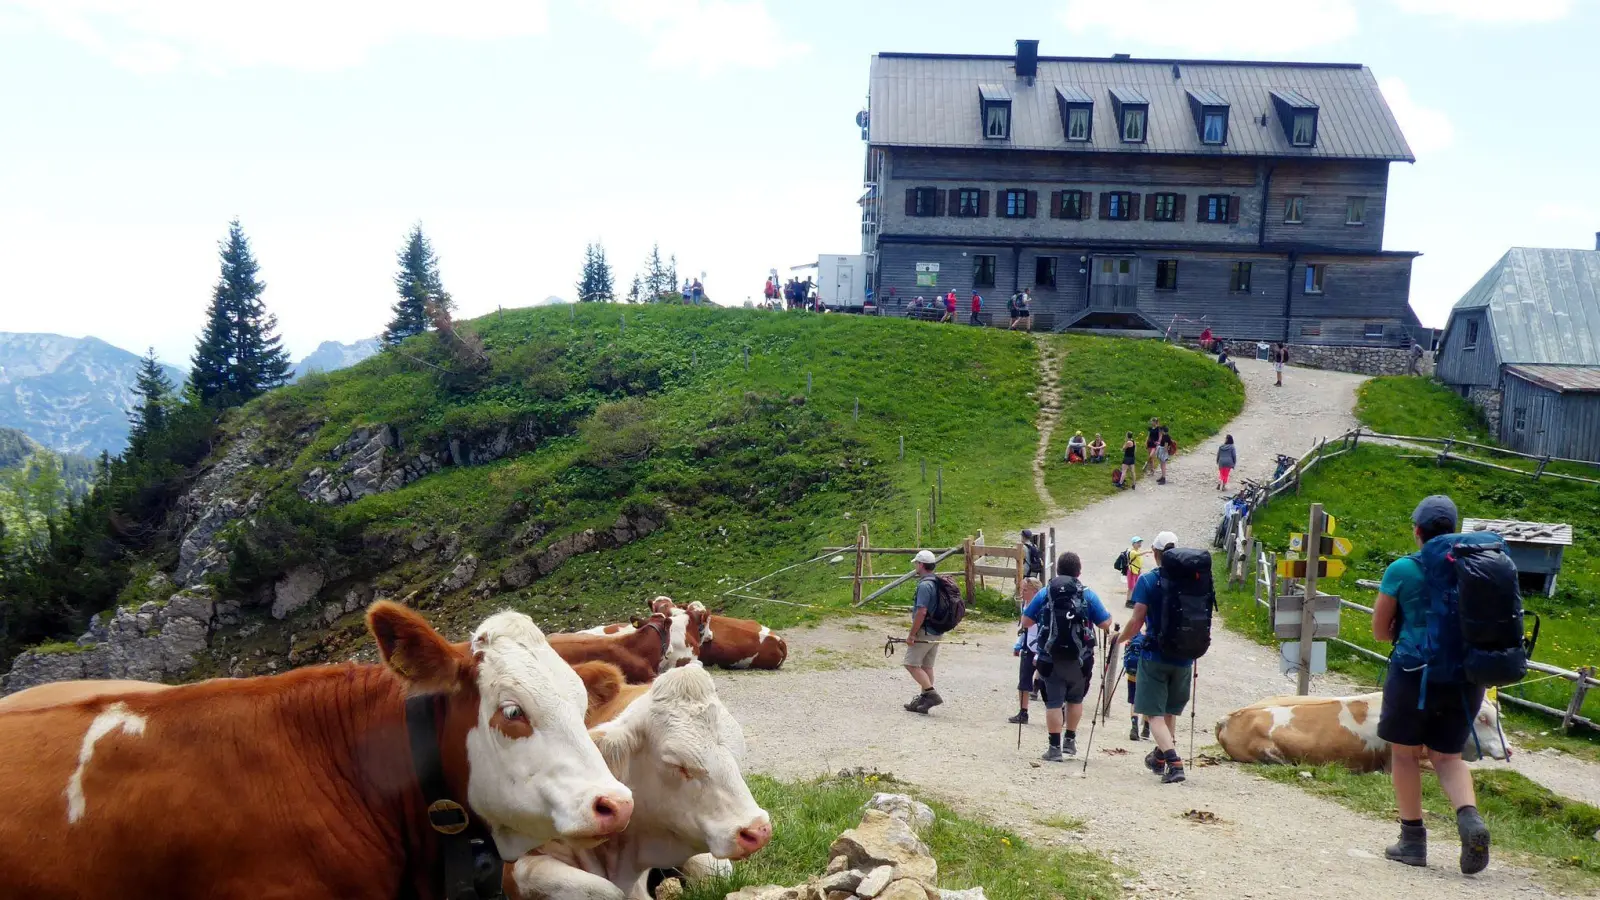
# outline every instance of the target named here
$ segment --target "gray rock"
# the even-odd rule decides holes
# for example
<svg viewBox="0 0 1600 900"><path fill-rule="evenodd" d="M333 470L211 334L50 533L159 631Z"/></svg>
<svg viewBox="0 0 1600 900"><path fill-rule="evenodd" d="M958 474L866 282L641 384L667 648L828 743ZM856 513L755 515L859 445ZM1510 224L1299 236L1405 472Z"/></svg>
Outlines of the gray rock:
<svg viewBox="0 0 1600 900"><path fill-rule="evenodd" d="M862 873L844 868L843 870L827 874L819 882L818 886L825 892L830 891L855 892L863 879Z"/></svg>
<svg viewBox="0 0 1600 900"><path fill-rule="evenodd" d="M222 458L201 476L190 491L180 498L177 504L183 535L180 541L178 563L171 580L181 588L197 583L207 575L226 566L227 546L217 536L227 526L252 511L260 502L259 494L243 501L234 495L239 478L246 470L255 465L261 431L253 426L242 430Z"/></svg>
<svg viewBox="0 0 1600 900"><path fill-rule="evenodd" d="M987 900L984 890L981 886L958 891L942 889L938 890L940 900Z"/></svg>
<svg viewBox="0 0 1600 900"><path fill-rule="evenodd" d="M313 600L324 584L324 576L320 570L307 564L293 569L274 585L274 594L271 612L273 618L281 620Z"/></svg>
<svg viewBox="0 0 1600 900"><path fill-rule="evenodd" d="M475 575L478 567L478 558L469 552L461 560L452 571L438 586L438 592L447 593L459 590L467 585Z"/></svg>
<svg viewBox="0 0 1600 900"><path fill-rule="evenodd" d="M936 817L929 806L904 794L878 792L874 794L865 805L865 809L877 809L920 830L933 826Z"/></svg>
<svg viewBox="0 0 1600 900"><path fill-rule="evenodd" d="M868 899L878 897L894 878L895 867L891 865L881 865L874 868L861 877L854 890L857 896Z"/></svg>
<svg viewBox="0 0 1600 900"><path fill-rule="evenodd" d="M501 573L501 583L505 588L514 589L525 587L533 581L537 574L532 566L528 562L518 560Z"/></svg>
<svg viewBox="0 0 1600 900"><path fill-rule="evenodd" d="M357 586L348 590L344 599L343 612L353 612L366 606L371 601L371 588L364 586Z"/></svg>
<svg viewBox="0 0 1600 900"><path fill-rule="evenodd" d="M324 603L322 619L326 625L331 625L339 619L345 612L343 604L338 602Z"/></svg>

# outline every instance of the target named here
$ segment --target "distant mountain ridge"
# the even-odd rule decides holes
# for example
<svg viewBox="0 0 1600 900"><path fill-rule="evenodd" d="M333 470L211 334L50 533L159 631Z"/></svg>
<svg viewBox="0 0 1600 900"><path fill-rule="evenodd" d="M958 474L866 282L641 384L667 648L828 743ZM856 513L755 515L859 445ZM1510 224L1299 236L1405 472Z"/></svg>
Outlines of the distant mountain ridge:
<svg viewBox="0 0 1600 900"><path fill-rule="evenodd" d="M74 338L51 334L0 332L0 427L15 428L52 451L94 456L103 450L116 454L125 449L129 428L126 413L135 403L133 390L141 357L94 337ZM167 364L164 368L176 387L182 385L184 372Z"/></svg>
<svg viewBox="0 0 1600 900"><path fill-rule="evenodd" d="M383 347L382 340L376 336L347 344L336 341L327 341L293 367L292 381L312 372L330 372L349 367L381 351Z"/></svg>

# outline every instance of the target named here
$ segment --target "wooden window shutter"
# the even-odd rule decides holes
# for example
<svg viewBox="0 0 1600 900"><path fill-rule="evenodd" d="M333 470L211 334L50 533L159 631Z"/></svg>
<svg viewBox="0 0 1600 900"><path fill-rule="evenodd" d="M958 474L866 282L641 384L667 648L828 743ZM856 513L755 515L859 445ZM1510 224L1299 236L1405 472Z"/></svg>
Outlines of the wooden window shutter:
<svg viewBox="0 0 1600 900"><path fill-rule="evenodd" d="M946 208L946 214L950 216L955 216L959 214L960 208L960 193L959 189L950 189L948 192L948 198Z"/></svg>
<svg viewBox="0 0 1600 900"><path fill-rule="evenodd" d="M989 200L990 192L986 190L980 190L978 193L978 215L986 218L989 214Z"/></svg>
<svg viewBox="0 0 1600 900"><path fill-rule="evenodd" d="M1178 193L1176 197L1173 217L1175 221L1183 221L1186 213L1186 194Z"/></svg>
<svg viewBox="0 0 1600 900"><path fill-rule="evenodd" d="M1034 190L1028 190L1025 194L1026 200L1025 215L1029 218L1036 218L1036 211L1038 192Z"/></svg>
<svg viewBox="0 0 1600 900"><path fill-rule="evenodd" d="M935 209L932 211L932 215L939 216L945 215L945 195L943 191L934 190Z"/></svg>
<svg viewBox="0 0 1600 900"><path fill-rule="evenodd" d="M1099 218L1103 220L1109 218L1110 200L1110 192L1101 192L1099 196Z"/></svg>
<svg viewBox="0 0 1600 900"><path fill-rule="evenodd" d="M1229 215L1228 222L1235 223L1239 222L1240 208L1240 195L1230 195L1229 202Z"/></svg>
<svg viewBox="0 0 1600 900"><path fill-rule="evenodd" d="M1156 217L1156 201L1157 195L1153 193L1145 196L1145 210L1144 215L1147 220L1154 220Z"/></svg>
<svg viewBox="0 0 1600 900"><path fill-rule="evenodd" d="M905 212L906 216L916 216L916 188L908 188L906 191Z"/></svg>
<svg viewBox="0 0 1600 900"><path fill-rule="evenodd" d="M1208 199L1209 195L1201 195L1200 201L1197 205L1196 218L1196 222L1203 222L1207 221L1206 216L1209 204Z"/></svg>
<svg viewBox="0 0 1600 900"><path fill-rule="evenodd" d="M1050 218L1060 218L1064 207L1063 198L1065 191L1054 191L1051 193L1050 206Z"/></svg>
<svg viewBox="0 0 1600 900"><path fill-rule="evenodd" d="M1129 204L1128 217L1133 220L1139 220L1140 216L1140 194L1136 193L1129 193Z"/></svg>
<svg viewBox="0 0 1600 900"><path fill-rule="evenodd" d="M1080 191L1080 210L1081 218L1087 219L1092 217L1094 202L1094 197L1093 193L1085 191Z"/></svg>

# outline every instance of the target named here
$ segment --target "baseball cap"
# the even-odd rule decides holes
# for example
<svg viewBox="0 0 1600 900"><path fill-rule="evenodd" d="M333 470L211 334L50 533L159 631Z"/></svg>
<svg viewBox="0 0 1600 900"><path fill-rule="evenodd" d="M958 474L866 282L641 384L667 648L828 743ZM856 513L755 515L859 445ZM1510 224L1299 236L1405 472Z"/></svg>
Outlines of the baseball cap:
<svg viewBox="0 0 1600 900"><path fill-rule="evenodd" d="M1457 507L1449 497L1444 495L1432 495L1423 499L1414 510L1412 517L1413 524L1419 527L1426 528L1433 526L1447 525L1452 532L1457 526L1459 519Z"/></svg>
<svg viewBox="0 0 1600 900"><path fill-rule="evenodd" d="M1021 529L1021 536L1025 539L1029 539L1033 536L1033 532L1028 529Z"/></svg>
<svg viewBox="0 0 1600 900"><path fill-rule="evenodd" d="M1137 544L1143 542L1143 537L1136 535L1131 538L1130 543Z"/></svg>
<svg viewBox="0 0 1600 900"><path fill-rule="evenodd" d="M1173 548L1177 545L1178 539L1174 533L1170 531L1162 531L1155 536L1153 548L1159 550L1165 550Z"/></svg>
<svg viewBox="0 0 1600 900"><path fill-rule="evenodd" d="M930 550L920 550L913 558L914 563L926 565L933 565L937 562L935 556Z"/></svg>

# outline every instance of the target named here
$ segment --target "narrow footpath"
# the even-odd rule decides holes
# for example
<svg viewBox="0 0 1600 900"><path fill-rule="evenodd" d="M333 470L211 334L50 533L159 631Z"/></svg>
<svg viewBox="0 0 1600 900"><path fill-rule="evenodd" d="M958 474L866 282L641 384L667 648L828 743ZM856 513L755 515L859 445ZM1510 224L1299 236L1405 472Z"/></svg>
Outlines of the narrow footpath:
<svg viewBox="0 0 1600 900"><path fill-rule="evenodd" d="M743 724L750 744L749 769L791 779L858 767L890 772L963 809L979 813L1038 841L1080 844L1109 856L1135 873L1125 887L1134 896L1371 900L1376 897L1482 898L1552 896L1502 853L1475 879L1458 874L1454 829L1433 823L1434 849L1429 869L1403 867L1381 858L1396 829L1290 786L1267 781L1231 764L1191 764L1189 782L1163 786L1141 766L1151 743L1130 741L1121 690L1109 728L1097 729L1090 749L1087 720L1079 730L1080 759L1064 764L1037 762L1045 743L1042 708L1022 731L1004 721L1015 709L1016 666L1009 627L963 628L969 646L943 647L936 667L945 704L924 718L900 709L915 689L896 661L882 658L883 633L905 628L899 620L869 618L796 630L789 637L793 669L775 673L719 673L719 692ZM1053 521L1060 547L1081 553L1087 581L1123 621L1123 588L1111 562L1131 535L1173 530L1185 545L1208 546L1221 504L1213 462L1221 434L1171 462L1167 486L1150 482ZM1270 474L1275 453L1300 454L1322 435L1335 435L1355 425L1351 412L1360 376L1290 368L1280 389L1266 363L1238 360L1248 394L1245 409L1228 427L1239 447L1239 474L1259 478ZM1274 653L1218 626L1214 628L1212 649L1199 664L1193 739L1196 752L1213 744L1213 724L1228 710L1294 688L1279 672ZM1351 686L1318 678L1316 693L1347 693ZM1201 824L1183 816L1196 808L1216 814L1216 822ZM1181 725L1180 752L1189 755L1190 722ZM1064 818L1083 822L1068 831L1045 823Z"/></svg>

